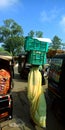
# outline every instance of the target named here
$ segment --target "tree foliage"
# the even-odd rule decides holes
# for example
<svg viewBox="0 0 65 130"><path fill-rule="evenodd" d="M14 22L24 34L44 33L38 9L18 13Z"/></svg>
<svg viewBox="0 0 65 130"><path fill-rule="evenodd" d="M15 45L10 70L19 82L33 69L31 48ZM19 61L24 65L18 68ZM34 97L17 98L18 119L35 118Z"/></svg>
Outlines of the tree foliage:
<svg viewBox="0 0 65 130"><path fill-rule="evenodd" d="M52 43L50 47L51 48L56 50L61 48L62 42L62 41L59 37L55 35L52 40Z"/></svg>
<svg viewBox="0 0 65 130"><path fill-rule="evenodd" d="M3 45L2 45L6 51L10 52L11 53L13 54L11 55L16 55L20 50L21 52L21 49L24 44L23 30L21 26L16 23L13 19L8 19L4 21L4 25L0 27L0 42L3 42Z"/></svg>
<svg viewBox="0 0 65 130"><path fill-rule="evenodd" d="M34 32L32 29L28 34L28 36L35 37L40 37L38 38L43 37L43 32L42 31L38 31Z"/></svg>
<svg viewBox="0 0 65 130"><path fill-rule="evenodd" d="M38 38L43 37L43 32L41 31L36 31L36 37L40 37Z"/></svg>
<svg viewBox="0 0 65 130"><path fill-rule="evenodd" d="M33 37L34 37L34 31L32 29L28 34L28 36Z"/></svg>

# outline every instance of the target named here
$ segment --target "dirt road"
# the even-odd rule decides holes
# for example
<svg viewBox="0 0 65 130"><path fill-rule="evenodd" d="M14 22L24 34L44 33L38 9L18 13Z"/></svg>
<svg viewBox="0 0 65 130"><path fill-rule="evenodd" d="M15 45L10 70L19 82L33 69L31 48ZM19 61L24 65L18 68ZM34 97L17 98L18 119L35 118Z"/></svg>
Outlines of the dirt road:
<svg viewBox="0 0 65 130"><path fill-rule="evenodd" d="M29 109L29 105L27 97L27 90L26 92L27 86L27 81L23 81L22 78L21 80L17 70L17 67L15 67L15 68L14 72L15 70L14 84L14 88L12 89L13 103L13 118L12 120L8 120L1 122L1 126L2 130L43 130L45 130L41 128L37 128L35 129L35 127L33 123L31 123L30 118ZM53 114L50 108L51 104L47 96L47 126L46 130L65 130L65 129L57 120ZM46 97L47 95L47 90L46 92Z"/></svg>

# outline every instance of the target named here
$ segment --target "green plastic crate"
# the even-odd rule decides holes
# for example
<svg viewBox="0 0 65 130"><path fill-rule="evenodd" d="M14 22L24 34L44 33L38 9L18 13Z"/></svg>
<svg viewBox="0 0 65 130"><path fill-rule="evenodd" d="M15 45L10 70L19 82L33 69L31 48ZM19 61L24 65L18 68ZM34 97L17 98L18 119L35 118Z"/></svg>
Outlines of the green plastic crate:
<svg viewBox="0 0 65 130"><path fill-rule="evenodd" d="M28 54L28 62L29 64L38 65L42 65L46 63L46 53L44 53L41 51L30 51Z"/></svg>
<svg viewBox="0 0 65 130"><path fill-rule="evenodd" d="M43 42L36 39L34 39L31 37L27 37L26 36L25 41L24 47L25 51L32 51L30 50L34 51L33 50L47 52L48 50L48 43L47 42Z"/></svg>
<svg viewBox="0 0 65 130"><path fill-rule="evenodd" d="M30 37L26 37L25 40L25 42L24 47L25 51L29 51L33 49L34 47L34 39Z"/></svg>

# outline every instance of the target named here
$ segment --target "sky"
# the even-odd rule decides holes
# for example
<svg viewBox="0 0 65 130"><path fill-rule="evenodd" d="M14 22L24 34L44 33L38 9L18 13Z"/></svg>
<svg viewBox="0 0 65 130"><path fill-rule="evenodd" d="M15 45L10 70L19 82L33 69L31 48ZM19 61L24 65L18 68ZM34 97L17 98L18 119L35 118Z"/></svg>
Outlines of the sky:
<svg viewBox="0 0 65 130"><path fill-rule="evenodd" d="M42 31L43 33L43 37L46 38L50 38L52 40L55 35L56 35L61 39L64 44L65 42L65 0L1 0L0 3L0 25L1 27L4 23L2 22L7 19L12 19L16 22L22 27L24 32L24 36L27 36L30 31L33 30L34 32L37 31Z"/></svg>

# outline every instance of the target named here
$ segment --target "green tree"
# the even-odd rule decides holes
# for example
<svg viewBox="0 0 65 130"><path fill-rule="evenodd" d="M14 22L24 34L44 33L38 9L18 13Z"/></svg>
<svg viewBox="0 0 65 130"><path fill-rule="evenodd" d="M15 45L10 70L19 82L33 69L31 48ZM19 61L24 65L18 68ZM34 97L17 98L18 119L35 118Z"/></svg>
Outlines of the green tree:
<svg viewBox="0 0 65 130"><path fill-rule="evenodd" d="M24 44L23 30L21 26L16 23L13 19L8 19L4 21L4 25L0 27L0 42L3 42L2 48L3 46L5 50L9 52L13 55L15 55L21 51L22 47Z"/></svg>
<svg viewBox="0 0 65 130"><path fill-rule="evenodd" d="M43 35L43 32L41 31L36 31L36 37L40 37L39 38L41 37L42 39Z"/></svg>
<svg viewBox="0 0 65 130"><path fill-rule="evenodd" d="M43 37L43 32L42 31L38 31L34 32L32 29L28 34L28 36L35 37L33 36L38 37L40 37L38 38Z"/></svg>
<svg viewBox="0 0 65 130"><path fill-rule="evenodd" d="M62 42L62 41L59 37L55 35L52 40L52 45L51 43L49 48L54 49L56 50L61 48Z"/></svg>
<svg viewBox="0 0 65 130"><path fill-rule="evenodd" d="M0 52L5 50L4 49L4 48L0 47Z"/></svg>
<svg viewBox="0 0 65 130"><path fill-rule="evenodd" d="M65 49L65 43L62 43L62 49Z"/></svg>
<svg viewBox="0 0 65 130"><path fill-rule="evenodd" d="M33 37L34 37L34 31L32 29L28 34L28 36Z"/></svg>

